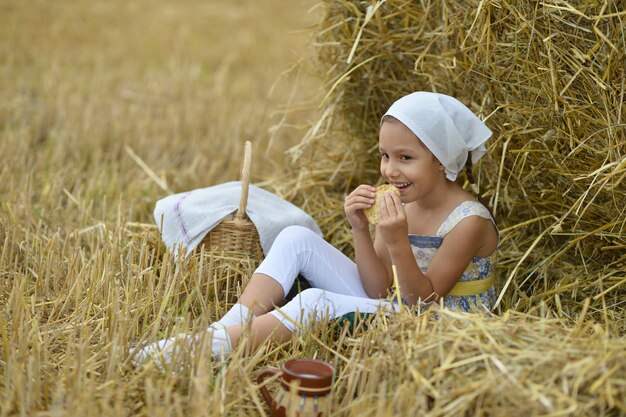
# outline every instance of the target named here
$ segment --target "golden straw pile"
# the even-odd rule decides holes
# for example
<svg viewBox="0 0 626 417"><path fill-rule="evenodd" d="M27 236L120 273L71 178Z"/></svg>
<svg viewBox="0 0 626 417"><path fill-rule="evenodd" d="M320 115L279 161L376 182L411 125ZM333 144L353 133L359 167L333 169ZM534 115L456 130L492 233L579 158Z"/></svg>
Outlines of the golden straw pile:
<svg viewBox="0 0 626 417"><path fill-rule="evenodd" d="M614 335L623 335L626 330L624 310L626 303L626 204L625 39L625 2L505 1L458 1L444 2L393 0L384 2L325 1L326 16L316 38L321 70L325 76L327 92L320 109L320 116L298 146L289 150L301 174L284 188L321 222L329 240L349 253L351 236L340 214L343 196L361 182L378 182L377 131L380 116L396 98L416 90L436 91L457 97L483 118L495 134L488 143L489 153L475 169L480 191L488 199L497 217L502 237L499 255L499 286L502 291L501 310L512 309L574 320L588 316L606 324Z"/></svg>
<svg viewBox="0 0 626 417"><path fill-rule="evenodd" d="M516 416L547 415L602 415L626 413L626 362L626 339L606 343L607 335L600 326L583 326L563 327L557 320L539 319L523 313L508 312L502 317L487 317L442 310L438 312L431 311L418 319L407 315L391 318L388 323L379 324L374 332L365 332L361 338L343 341L345 361L338 378L338 397L344 397L334 408L350 416L373 415L403 415L454 416L473 415Z"/></svg>

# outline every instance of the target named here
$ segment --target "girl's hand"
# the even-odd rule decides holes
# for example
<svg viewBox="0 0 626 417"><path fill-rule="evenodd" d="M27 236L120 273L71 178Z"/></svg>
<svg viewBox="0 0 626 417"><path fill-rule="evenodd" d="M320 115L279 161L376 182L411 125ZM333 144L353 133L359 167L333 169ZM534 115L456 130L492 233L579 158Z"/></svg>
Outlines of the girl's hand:
<svg viewBox="0 0 626 417"><path fill-rule="evenodd" d="M344 210L348 221L353 231L354 230L362 230L370 227L364 214L363 210L372 206L375 201L375 194L376 188L370 185L364 184L360 185L345 198L344 205Z"/></svg>
<svg viewBox="0 0 626 417"><path fill-rule="evenodd" d="M408 231L408 224L406 214L400 198L396 193L386 192L380 206L380 215L378 225L378 232L386 245L390 246L407 241Z"/></svg>

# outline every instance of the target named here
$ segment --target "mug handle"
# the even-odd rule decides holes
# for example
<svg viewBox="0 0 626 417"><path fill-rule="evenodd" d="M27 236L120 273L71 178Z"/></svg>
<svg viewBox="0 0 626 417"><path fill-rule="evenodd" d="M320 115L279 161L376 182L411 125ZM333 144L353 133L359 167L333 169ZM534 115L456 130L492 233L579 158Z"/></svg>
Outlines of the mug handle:
<svg viewBox="0 0 626 417"><path fill-rule="evenodd" d="M263 381L268 377L276 375L281 372L277 368L269 367L264 370L259 374L257 378L257 382L260 386L260 390L263 397L271 409L274 408L273 404L274 400L267 389L266 386L262 385Z"/></svg>

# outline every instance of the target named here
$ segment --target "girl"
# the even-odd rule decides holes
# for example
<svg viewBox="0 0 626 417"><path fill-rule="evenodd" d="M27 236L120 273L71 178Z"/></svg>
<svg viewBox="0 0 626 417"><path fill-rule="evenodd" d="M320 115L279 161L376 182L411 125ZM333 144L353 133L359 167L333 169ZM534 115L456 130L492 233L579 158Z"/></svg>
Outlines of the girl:
<svg viewBox="0 0 626 417"><path fill-rule="evenodd" d="M458 173L468 163L468 175L471 180L471 167L486 151L484 144L492 132L468 108L452 97L437 93L417 92L401 98L393 104L382 118L379 132L380 172L383 178L400 189L400 195L386 192L380 206L379 220L373 242L363 210L374 205L375 187L362 184L345 198L344 209L353 234L355 254L354 262L308 229L296 226L286 227L276 239L266 258L256 270L237 303L217 322L211 325L205 335L190 336L183 334L159 341L142 349L134 358L135 365L155 355L164 363L172 363L178 347L195 345L209 335L214 356L227 356L239 342L244 324L249 320L252 348L256 347L269 337L279 343L289 340L293 332L298 332L311 320L334 319L350 312L371 313L381 310L397 310L397 305L383 299L393 284L392 264L396 266L398 283L405 303L415 304L421 301L437 301L448 307L468 311L473 307L490 309L495 297L493 285L493 258L499 241L495 223L487 208L455 181ZM305 290L281 308L273 308L285 298L299 273L314 287Z"/></svg>

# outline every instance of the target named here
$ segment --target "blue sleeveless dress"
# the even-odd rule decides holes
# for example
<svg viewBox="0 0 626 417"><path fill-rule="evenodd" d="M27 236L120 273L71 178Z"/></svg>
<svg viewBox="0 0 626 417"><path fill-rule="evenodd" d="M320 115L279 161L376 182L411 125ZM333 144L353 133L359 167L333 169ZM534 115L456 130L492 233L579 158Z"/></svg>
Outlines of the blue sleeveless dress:
<svg viewBox="0 0 626 417"><path fill-rule="evenodd" d="M435 236L409 235L409 242L418 265L425 274L436 251L440 247L445 236L462 220L471 216L478 216L490 220L495 226L495 222L487 208L477 201L465 201L458 205L440 226ZM494 306L496 295L492 284L486 291L470 295L449 295L444 297L443 302L444 307L464 311L489 310ZM492 255L484 258L474 257L460 278L459 282L491 279L495 272L496 258L496 250Z"/></svg>

